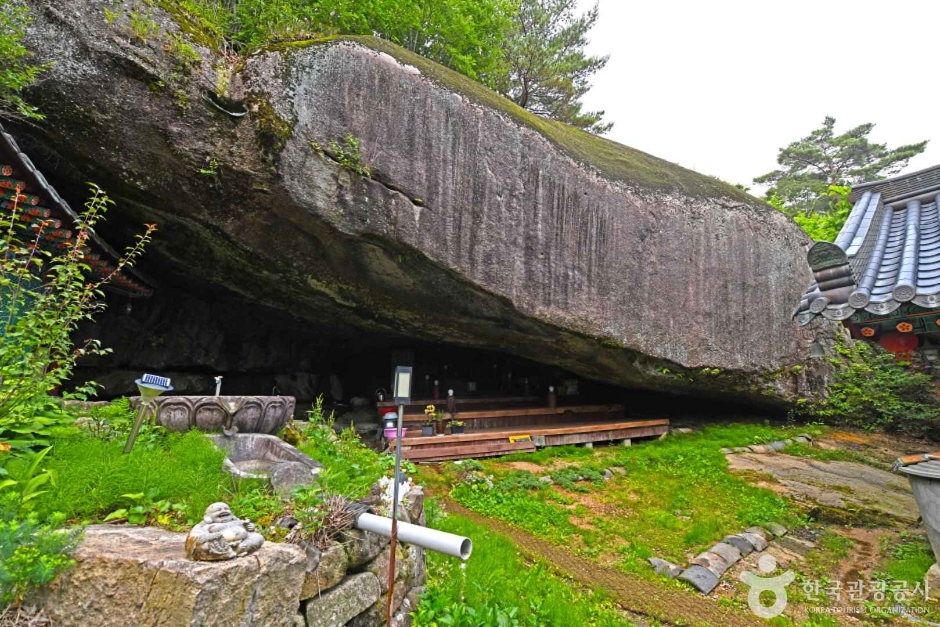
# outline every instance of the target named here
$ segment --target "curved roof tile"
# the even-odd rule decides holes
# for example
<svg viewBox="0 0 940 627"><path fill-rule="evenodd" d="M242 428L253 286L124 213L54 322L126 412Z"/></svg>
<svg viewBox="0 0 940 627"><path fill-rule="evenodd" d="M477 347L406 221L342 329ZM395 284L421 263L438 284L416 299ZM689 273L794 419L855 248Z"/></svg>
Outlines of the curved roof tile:
<svg viewBox="0 0 940 627"><path fill-rule="evenodd" d="M897 191L892 179L857 187L861 193L834 243L816 242L807 255L816 282L807 289L793 314L798 323L806 325L817 315L834 320L845 320L859 309L881 315L892 312L908 301L925 308L940 308L940 166L917 173L916 179L924 183L920 188L915 187L909 175L900 177L905 193L903 198L886 198L884 193Z"/></svg>

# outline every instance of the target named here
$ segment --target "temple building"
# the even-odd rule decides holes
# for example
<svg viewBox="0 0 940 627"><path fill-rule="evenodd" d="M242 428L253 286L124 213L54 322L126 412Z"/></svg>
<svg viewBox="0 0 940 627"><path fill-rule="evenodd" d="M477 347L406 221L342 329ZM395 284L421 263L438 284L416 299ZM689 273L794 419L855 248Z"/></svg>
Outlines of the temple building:
<svg viewBox="0 0 940 627"><path fill-rule="evenodd" d="M854 207L834 243L816 242L808 251L808 261L816 280L803 295L793 315L800 325L807 325L817 316L844 322L853 338L876 342L893 353L907 356L927 367L936 365L940 356L940 200L940 170L939 166L857 186L849 197Z"/></svg>
<svg viewBox="0 0 940 627"><path fill-rule="evenodd" d="M50 249L64 249L76 245L75 228L79 216L48 182L26 154L22 152L13 137L0 126L0 211L10 212L15 210L19 220L30 223L36 227L45 224L41 244ZM83 261L90 269L88 279L95 281L110 276L110 281L105 285L105 289L132 297L151 296L152 289L133 268L126 267L117 272L117 265L120 255L92 230L83 250Z"/></svg>

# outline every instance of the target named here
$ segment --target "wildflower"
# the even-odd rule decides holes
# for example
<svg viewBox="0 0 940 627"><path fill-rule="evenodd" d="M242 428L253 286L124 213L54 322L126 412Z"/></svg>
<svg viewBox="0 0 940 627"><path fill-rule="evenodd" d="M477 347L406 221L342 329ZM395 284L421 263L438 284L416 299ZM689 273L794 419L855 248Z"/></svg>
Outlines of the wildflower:
<svg viewBox="0 0 940 627"><path fill-rule="evenodd" d="M0 453L6 453L11 451L11 445L8 443L4 442L0 442Z"/></svg>

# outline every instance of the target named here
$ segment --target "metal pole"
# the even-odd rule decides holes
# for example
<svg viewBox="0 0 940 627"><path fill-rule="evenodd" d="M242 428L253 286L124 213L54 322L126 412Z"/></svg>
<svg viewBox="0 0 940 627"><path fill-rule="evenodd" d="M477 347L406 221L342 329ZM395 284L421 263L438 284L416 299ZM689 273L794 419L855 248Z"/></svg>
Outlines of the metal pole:
<svg viewBox="0 0 940 627"><path fill-rule="evenodd" d="M388 595L387 602L387 627L391 627L392 607L396 566L397 535L398 529L397 523L398 513L399 490L402 444L402 433L404 405L399 404L398 409L396 440L396 447L393 492L392 515L392 524L390 544Z"/></svg>
<svg viewBox="0 0 940 627"><path fill-rule="evenodd" d="M144 417L149 408L150 404L141 397L141 406L123 450L123 454L129 454L133 447L144 419Z"/></svg>

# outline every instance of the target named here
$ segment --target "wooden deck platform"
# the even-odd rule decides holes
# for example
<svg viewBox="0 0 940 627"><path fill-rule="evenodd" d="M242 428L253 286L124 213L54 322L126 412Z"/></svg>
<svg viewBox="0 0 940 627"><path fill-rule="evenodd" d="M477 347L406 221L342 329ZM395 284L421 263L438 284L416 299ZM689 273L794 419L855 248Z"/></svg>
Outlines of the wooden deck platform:
<svg viewBox="0 0 940 627"><path fill-rule="evenodd" d="M580 406L586 411L578 412L565 412L563 408L532 408L544 410L560 410L553 413L535 412L530 415L539 418L555 415L555 424L545 424L537 422L520 421L509 427L469 430L463 434L422 437L411 433L402 440L402 457L414 462L430 462L471 458L498 456L516 452L533 452L538 447L629 440L637 438L658 436L668 431L669 420L624 421L621 408L621 420L596 420L572 423L563 414L588 415L596 413L596 408L614 406ZM460 413L458 418L466 420L465 413ZM480 418L488 418L495 412L487 412L487 416ZM567 421L563 424L558 423L559 419ZM395 441L390 443L394 451Z"/></svg>

